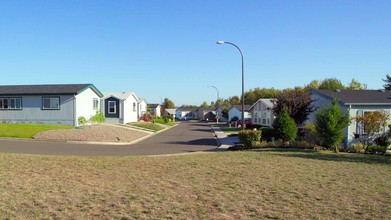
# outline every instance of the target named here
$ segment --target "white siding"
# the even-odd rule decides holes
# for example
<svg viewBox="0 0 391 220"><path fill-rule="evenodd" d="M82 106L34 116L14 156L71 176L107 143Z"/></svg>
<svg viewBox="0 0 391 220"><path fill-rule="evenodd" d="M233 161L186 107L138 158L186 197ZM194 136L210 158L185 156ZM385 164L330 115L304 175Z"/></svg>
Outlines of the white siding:
<svg viewBox="0 0 391 220"><path fill-rule="evenodd" d="M134 95L130 95L124 102L123 108L121 109L120 107L120 111L122 110L123 112L123 122L124 124L138 121L137 110L137 100L132 96ZM133 103L135 103L135 109L133 109Z"/></svg>
<svg viewBox="0 0 391 220"><path fill-rule="evenodd" d="M75 96L76 98L76 111L75 124L77 123L77 119L82 116L86 118L88 121L91 117L91 116L95 115L97 111L93 109L93 99L95 98L99 100L97 101L101 101L99 96L90 88L88 88L81 93ZM97 105L100 106L100 105L101 104Z"/></svg>
<svg viewBox="0 0 391 220"><path fill-rule="evenodd" d="M238 117L238 120L242 120L240 119L242 118L241 111L234 107L232 108L228 111L228 121L231 121L234 116ZM245 120L247 118L251 118L251 114L248 112L244 112L244 116Z"/></svg>

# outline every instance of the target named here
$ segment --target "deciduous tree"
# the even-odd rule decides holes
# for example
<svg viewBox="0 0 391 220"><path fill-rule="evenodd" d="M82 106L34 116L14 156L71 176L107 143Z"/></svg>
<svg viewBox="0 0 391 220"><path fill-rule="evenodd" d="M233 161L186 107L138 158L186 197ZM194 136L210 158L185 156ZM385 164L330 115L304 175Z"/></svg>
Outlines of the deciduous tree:
<svg viewBox="0 0 391 220"><path fill-rule="evenodd" d="M365 132L368 136L368 137L372 137L374 134L378 132L387 125L387 121L388 121L390 115L386 112L374 111L372 112L366 112L361 116L357 115L357 116L352 118L358 123L361 123Z"/></svg>
<svg viewBox="0 0 391 220"><path fill-rule="evenodd" d="M274 106L272 110L276 116L279 114L285 105L291 118L293 118L296 124L296 125L300 126L307 119L309 114L315 111L315 109L312 104L312 100L310 94L297 90L285 90L279 94L274 102Z"/></svg>
<svg viewBox="0 0 391 220"><path fill-rule="evenodd" d="M362 88L362 84L353 78L347 87L348 90L361 90Z"/></svg>
<svg viewBox="0 0 391 220"><path fill-rule="evenodd" d="M332 89L330 90L338 89L342 90L346 88L345 87L341 82L341 81L335 78L330 78L322 80L319 86L319 89Z"/></svg>

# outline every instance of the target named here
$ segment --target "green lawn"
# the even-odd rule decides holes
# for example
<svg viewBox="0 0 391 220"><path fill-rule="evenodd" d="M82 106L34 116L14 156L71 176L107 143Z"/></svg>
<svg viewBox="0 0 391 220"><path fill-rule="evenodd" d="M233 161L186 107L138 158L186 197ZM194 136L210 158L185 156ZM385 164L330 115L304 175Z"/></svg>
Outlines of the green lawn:
<svg viewBox="0 0 391 220"><path fill-rule="evenodd" d="M230 127L224 127L226 128L221 128L222 131L226 133L240 133L238 132L243 129L240 128Z"/></svg>
<svg viewBox="0 0 391 220"><path fill-rule="evenodd" d="M130 125L146 129L153 131L159 131L164 129L164 127L156 123L142 122L132 122L134 123L129 123Z"/></svg>
<svg viewBox="0 0 391 220"><path fill-rule="evenodd" d="M48 130L63 129L73 128L73 126L62 126L58 125L40 124L0 124L0 137L4 137L23 138L31 138L36 134L39 132Z"/></svg>
<svg viewBox="0 0 391 220"><path fill-rule="evenodd" d="M1 217L7 219L173 219L388 219L391 214L391 158L383 156L352 154L276 149L263 149L256 152L228 152L165 157L83 157L0 154L0 187L2 191L0 199L0 209Z"/></svg>
<svg viewBox="0 0 391 220"><path fill-rule="evenodd" d="M158 119L153 119L155 123L166 125L171 126L173 126L177 124L173 122L169 122L165 123L164 121L165 120L160 118Z"/></svg>

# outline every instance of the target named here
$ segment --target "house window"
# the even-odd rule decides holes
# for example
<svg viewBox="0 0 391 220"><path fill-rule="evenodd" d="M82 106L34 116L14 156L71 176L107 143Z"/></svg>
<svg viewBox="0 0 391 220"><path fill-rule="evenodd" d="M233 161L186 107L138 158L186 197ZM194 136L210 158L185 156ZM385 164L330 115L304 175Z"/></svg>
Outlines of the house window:
<svg viewBox="0 0 391 220"><path fill-rule="evenodd" d="M0 109L22 109L22 99L20 98L0 98Z"/></svg>
<svg viewBox="0 0 391 220"><path fill-rule="evenodd" d="M108 101L108 113L111 114L116 114L116 102L114 101Z"/></svg>
<svg viewBox="0 0 391 220"><path fill-rule="evenodd" d="M60 98L58 97L46 97L42 98L42 109L45 110L59 110L60 108Z"/></svg>
<svg viewBox="0 0 391 220"><path fill-rule="evenodd" d="M93 98L93 110L98 110L99 106L99 100L97 98Z"/></svg>
<svg viewBox="0 0 391 220"><path fill-rule="evenodd" d="M134 101L133 104L133 111L136 112L137 111L136 107L136 103Z"/></svg>

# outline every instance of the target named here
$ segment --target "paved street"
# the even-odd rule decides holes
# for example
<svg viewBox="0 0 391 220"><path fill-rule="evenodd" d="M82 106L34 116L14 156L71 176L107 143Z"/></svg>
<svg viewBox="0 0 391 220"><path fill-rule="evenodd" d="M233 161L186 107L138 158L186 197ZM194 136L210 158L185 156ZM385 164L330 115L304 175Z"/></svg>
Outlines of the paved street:
<svg viewBox="0 0 391 220"><path fill-rule="evenodd" d="M216 141L209 127L206 123L192 122L182 122L177 126L155 135L138 143L131 145L104 145L82 144L78 144L59 142L54 142L27 140L0 139L0 152L5 153L41 154L52 155L72 155L95 156L118 156L141 155L153 155L170 154L183 153L212 150L216 148Z"/></svg>

